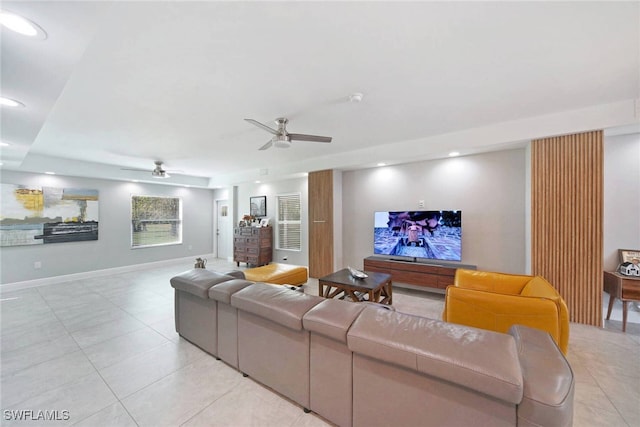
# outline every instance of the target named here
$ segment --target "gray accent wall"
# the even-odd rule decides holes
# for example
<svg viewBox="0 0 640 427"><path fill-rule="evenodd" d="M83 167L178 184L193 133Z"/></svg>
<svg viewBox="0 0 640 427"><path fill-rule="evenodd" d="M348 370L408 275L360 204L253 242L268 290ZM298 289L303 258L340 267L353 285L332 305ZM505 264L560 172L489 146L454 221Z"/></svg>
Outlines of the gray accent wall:
<svg viewBox="0 0 640 427"><path fill-rule="evenodd" d="M61 243L29 246L0 247L0 283L4 284L133 265L208 254L212 253L213 220L213 191L206 189L82 178L3 171L1 179L2 183L64 188L68 187L97 189L99 193L99 241ZM181 197L183 205L183 244L173 245L132 249L130 233L130 195L143 195ZM41 262L41 269L34 269L34 262Z"/></svg>
<svg viewBox="0 0 640 427"><path fill-rule="evenodd" d="M442 210L457 209L462 210L462 263L476 265L480 269L524 274L526 266L525 234L526 230L526 154L524 148L475 155L344 172L342 177L343 185L343 236L342 240L344 264L362 268L364 258L373 255L373 217L375 211L400 210ZM419 207L420 200L424 200L424 207Z"/></svg>

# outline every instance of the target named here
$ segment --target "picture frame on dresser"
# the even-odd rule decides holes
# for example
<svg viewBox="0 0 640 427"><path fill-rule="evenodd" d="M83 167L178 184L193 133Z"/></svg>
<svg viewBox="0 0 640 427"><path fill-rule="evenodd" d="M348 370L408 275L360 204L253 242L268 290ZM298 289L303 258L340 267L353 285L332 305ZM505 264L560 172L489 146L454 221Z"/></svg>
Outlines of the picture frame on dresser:
<svg viewBox="0 0 640 427"><path fill-rule="evenodd" d="M267 208L266 196L255 196L250 198L250 215L256 217L262 217L266 216Z"/></svg>
<svg viewBox="0 0 640 427"><path fill-rule="evenodd" d="M640 250L624 249L619 249L619 263L633 262L634 259L639 260L640 260Z"/></svg>

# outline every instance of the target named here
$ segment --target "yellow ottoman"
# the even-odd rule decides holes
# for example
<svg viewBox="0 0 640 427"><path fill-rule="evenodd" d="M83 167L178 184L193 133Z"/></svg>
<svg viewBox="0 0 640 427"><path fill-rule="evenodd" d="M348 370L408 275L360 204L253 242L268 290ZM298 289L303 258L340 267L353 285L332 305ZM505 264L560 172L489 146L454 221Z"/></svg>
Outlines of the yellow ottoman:
<svg viewBox="0 0 640 427"><path fill-rule="evenodd" d="M244 270L246 280L276 284L286 284L298 286L305 284L308 279L307 267L284 264L273 263L268 265Z"/></svg>

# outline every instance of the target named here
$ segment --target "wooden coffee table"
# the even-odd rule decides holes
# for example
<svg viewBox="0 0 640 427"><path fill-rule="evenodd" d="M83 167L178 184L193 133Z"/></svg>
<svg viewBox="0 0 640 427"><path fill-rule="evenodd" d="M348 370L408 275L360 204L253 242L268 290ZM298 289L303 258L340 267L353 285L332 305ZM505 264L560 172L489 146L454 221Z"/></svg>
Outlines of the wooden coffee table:
<svg viewBox="0 0 640 427"><path fill-rule="evenodd" d="M392 284L391 275L385 273L367 272L368 277L364 279L357 279L351 276L347 268L323 277L319 279L319 295L328 298L333 298L338 297L342 299L348 297L353 301L368 301L391 305L392 303Z"/></svg>

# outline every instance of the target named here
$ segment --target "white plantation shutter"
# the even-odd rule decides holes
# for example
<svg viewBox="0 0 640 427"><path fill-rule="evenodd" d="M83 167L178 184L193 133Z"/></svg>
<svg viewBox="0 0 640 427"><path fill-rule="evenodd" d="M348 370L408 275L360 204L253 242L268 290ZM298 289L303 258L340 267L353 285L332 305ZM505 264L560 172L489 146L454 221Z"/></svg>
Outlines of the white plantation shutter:
<svg viewBox="0 0 640 427"><path fill-rule="evenodd" d="M285 194L277 196L277 241L276 243L277 249L294 250L301 250L301 197L299 193L297 194Z"/></svg>

